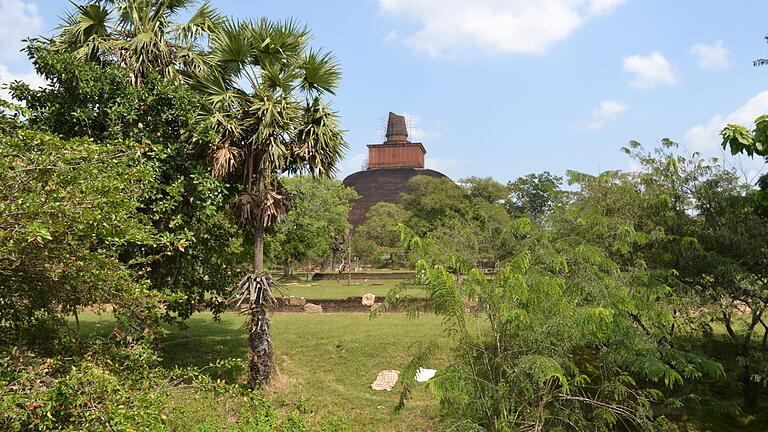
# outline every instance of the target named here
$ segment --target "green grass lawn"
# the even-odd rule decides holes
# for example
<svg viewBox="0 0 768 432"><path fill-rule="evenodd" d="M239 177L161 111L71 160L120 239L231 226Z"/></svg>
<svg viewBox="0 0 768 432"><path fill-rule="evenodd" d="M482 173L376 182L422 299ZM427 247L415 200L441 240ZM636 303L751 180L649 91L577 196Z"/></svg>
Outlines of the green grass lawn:
<svg viewBox="0 0 768 432"><path fill-rule="evenodd" d="M370 385L380 370L402 368L411 358L414 342L441 336L440 319L432 315L423 315L417 319L408 319L405 314L386 314L371 320L367 314L317 314L278 313L273 315L273 338L280 377L266 395L271 404L284 416L291 414L299 416L314 430L320 430L324 422L344 419L352 431L434 431L439 422L437 400L425 389L415 392L411 402L401 414L391 412L399 396L397 386L393 392L371 390ZM218 360L229 358L244 359L246 355L244 317L233 313L225 313L218 322L208 313L197 313L189 320L187 330L167 325L169 333L160 341L164 367L185 366L205 366ZM238 401L224 397L180 392L176 396L186 422L172 429L187 432L226 430ZM761 431L768 430L768 414L732 416L705 410L701 412L692 411L687 414L680 412L675 416L682 430L701 432ZM83 332L111 333L113 321L110 315L99 316L93 313L81 313ZM725 341L722 329L715 327L717 346L707 347L710 353L725 353L733 348ZM444 360L424 366L439 369L444 365ZM239 379L244 379L244 369L238 372ZM321 289L334 289L331 285Z"/></svg>
<svg viewBox="0 0 768 432"><path fill-rule="evenodd" d="M382 273L393 274L412 274L414 273L413 269L404 269L396 270L390 269L384 268L386 269L374 269L358 270L354 270L350 273L357 274L378 274ZM338 272L332 271L320 271L314 273L325 274L338 274ZM297 274L301 274L298 271ZM346 275L346 272L342 273Z"/></svg>
<svg viewBox="0 0 768 432"><path fill-rule="evenodd" d="M426 389L414 393L411 401L401 413L392 413L399 396L397 387L392 392L371 390L370 386L379 371L386 369L400 370L410 359L414 343L441 335L439 319L431 315L422 315L416 319L410 319L404 314L388 314L372 319L366 314L324 314L318 315L287 313L273 314L273 339L280 377L266 395L280 413L298 415L314 430L328 420L343 419L354 431L434 431L439 420L437 401ZM224 358L244 359L246 355L244 317L233 313L225 313L217 323L209 313L198 313L190 319L186 330L168 326L169 334L160 341L164 366L204 366ZM195 417L190 423L207 424L217 418L227 419L227 406L233 405L232 401L195 396L194 409L185 415ZM81 319L83 332L111 331L112 317L83 313ZM189 405L189 395L180 394L180 405ZM431 364L424 367L440 368L441 364Z"/></svg>
<svg viewBox="0 0 768 432"><path fill-rule="evenodd" d="M353 296L360 296L370 293L380 297L386 296L388 291L404 281L402 280L354 280L350 281L344 280L339 281L331 280L322 280L324 281L296 282L280 284L278 289L275 295L279 295L304 297L310 299L338 299ZM422 295L424 292L416 288L411 288L407 292L412 295Z"/></svg>

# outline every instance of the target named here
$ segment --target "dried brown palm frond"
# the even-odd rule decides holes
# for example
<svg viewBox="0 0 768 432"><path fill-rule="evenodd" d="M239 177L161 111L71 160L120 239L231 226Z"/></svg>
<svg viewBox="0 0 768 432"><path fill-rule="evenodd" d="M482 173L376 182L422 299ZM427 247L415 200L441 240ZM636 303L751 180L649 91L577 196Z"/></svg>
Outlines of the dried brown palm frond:
<svg viewBox="0 0 768 432"><path fill-rule="evenodd" d="M283 191L267 189L261 197L259 193L240 193L230 202L230 210L233 216L239 225L245 227L249 227L256 226L257 221L261 220L265 228L277 222L286 215L289 209L289 201L288 194Z"/></svg>
<svg viewBox="0 0 768 432"><path fill-rule="evenodd" d="M211 151L211 155L212 173L214 177L221 178L232 172L242 157L242 153L240 149L230 146L225 146Z"/></svg>
<svg viewBox="0 0 768 432"><path fill-rule="evenodd" d="M267 273L261 274L253 274L245 276L239 283L229 302L237 302L234 309L239 309L241 305L246 306L240 310L241 313L248 313L261 308L274 306L276 303L272 290L276 284L271 275Z"/></svg>
<svg viewBox="0 0 768 432"><path fill-rule="evenodd" d="M254 386L260 386L268 382L275 371L273 347L269 336L270 324L268 310L276 305L276 301L272 292L275 283L270 274L266 273L252 273L241 280L231 298L230 302L237 301L236 309L242 314L249 316L248 325L248 346L249 382Z"/></svg>

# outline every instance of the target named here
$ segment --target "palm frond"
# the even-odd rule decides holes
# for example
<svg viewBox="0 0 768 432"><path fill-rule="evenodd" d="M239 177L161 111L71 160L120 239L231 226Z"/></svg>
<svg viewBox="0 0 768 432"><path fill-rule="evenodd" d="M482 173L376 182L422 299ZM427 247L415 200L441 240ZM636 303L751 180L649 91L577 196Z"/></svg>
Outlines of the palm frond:
<svg viewBox="0 0 768 432"><path fill-rule="evenodd" d="M221 178L232 172L242 158L242 153L237 147L225 146L213 151L211 155L212 171L213 177Z"/></svg>
<svg viewBox="0 0 768 432"><path fill-rule="evenodd" d="M286 68L273 64L266 64L261 67L260 84L266 89L273 92L281 92L289 95L294 87L294 83L301 77L300 70L293 68Z"/></svg>
<svg viewBox="0 0 768 432"><path fill-rule="evenodd" d="M247 28L243 28L243 24L231 21L228 21L218 26L216 31L211 34L210 49L209 55L212 63L222 72L231 76L239 76L252 54L254 42Z"/></svg>
<svg viewBox="0 0 768 432"><path fill-rule="evenodd" d="M213 7L211 6L210 2L206 1L194 12L187 22L177 26L174 31L176 38L176 42L181 45L191 45L206 34L216 32L225 21L224 17Z"/></svg>
<svg viewBox="0 0 768 432"><path fill-rule="evenodd" d="M328 53L322 53L317 51L311 50L304 59L300 67L303 72L300 86L303 91L316 94L326 92L334 95L334 89L338 86L341 75L339 64L335 57Z"/></svg>
<svg viewBox="0 0 768 432"><path fill-rule="evenodd" d="M296 61L305 49L311 34L306 26L300 25L296 20L288 20L280 22L271 21L264 18L257 23L249 23L248 30L254 42L254 60L262 66L266 65L287 66Z"/></svg>
<svg viewBox="0 0 768 432"><path fill-rule="evenodd" d="M151 71L155 71L166 77L178 78L178 67L188 68L195 71L203 71L208 67L196 43L200 39L204 38L207 32L214 30L223 19L208 3L202 4L185 24L175 25L173 18L182 10L190 7L197 2L193 0L104 0L85 5L75 5L76 11L63 19L62 32L55 40L58 47L73 52L79 57L102 63L117 63L130 71L134 84L141 85L142 77Z"/></svg>
<svg viewBox="0 0 768 432"><path fill-rule="evenodd" d="M337 113L329 109L318 97L305 107L301 124L296 133L296 157L306 165L311 173L328 177L334 173L336 164L341 160L348 145L344 139Z"/></svg>
<svg viewBox="0 0 768 432"><path fill-rule="evenodd" d="M64 23L59 27L63 32L54 40L55 45L73 51L78 58L86 58L95 59L99 57L102 51L106 51L106 44L103 39L109 35L108 24L110 20L110 10L100 4L90 4L86 5L76 5L76 13L69 14L63 18Z"/></svg>
<svg viewBox="0 0 768 432"><path fill-rule="evenodd" d="M243 227L254 227L260 220L264 227L266 227L278 222L287 214L289 207L288 194L283 191L271 189L265 189L264 194L243 192L234 197L230 204L230 210L233 216L239 225Z"/></svg>

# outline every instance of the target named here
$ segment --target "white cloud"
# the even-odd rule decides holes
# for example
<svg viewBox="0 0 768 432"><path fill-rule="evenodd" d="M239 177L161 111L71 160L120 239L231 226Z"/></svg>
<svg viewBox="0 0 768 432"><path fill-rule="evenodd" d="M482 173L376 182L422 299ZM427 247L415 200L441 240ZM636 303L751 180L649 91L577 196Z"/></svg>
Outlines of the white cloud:
<svg viewBox="0 0 768 432"><path fill-rule="evenodd" d="M19 80L28 83L31 87L36 88L43 87L46 83L43 77L40 76L33 72L17 74L9 72L8 68L1 64L0 65L0 99L10 100L10 93L7 89L3 87L13 81Z"/></svg>
<svg viewBox="0 0 768 432"><path fill-rule="evenodd" d="M691 47L690 51L696 58L698 66L699 66L705 69L726 69L730 67L730 50L724 47L722 39L710 45L706 44L698 44Z"/></svg>
<svg viewBox="0 0 768 432"><path fill-rule="evenodd" d="M623 67L625 71L633 73L636 75L634 80L630 82L631 86L639 88L652 88L662 83L670 85L678 83L679 77L675 69L665 57L659 51L655 51L647 56L635 55L623 58Z"/></svg>
<svg viewBox="0 0 768 432"><path fill-rule="evenodd" d="M553 43L567 38L586 21L595 16L610 13L614 8L629 0L404 0L377 0L381 9L397 17L420 23L421 27L416 33L405 38L405 43L434 57L462 57L477 51L497 53L519 53L534 54L546 52Z"/></svg>
<svg viewBox="0 0 768 432"><path fill-rule="evenodd" d="M27 37L34 36L42 31L43 21L40 15L39 16L36 3L29 3L19 0L0 0L0 61L17 60L24 57L20 52L24 45L21 40Z"/></svg>
<svg viewBox="0 0 768 432"><path fill-rule="evenodd" d="M458 159L442 158L435 158L425 157L425 168L436 170L441 172L450 171L457 167L461 164Z"/></svg>
<svg viewBox="0 0 768 432"><path fill-rule="evenodd" d="M20 0L0 0L0 63L0 98L8 100L10 96L9 91L2 87L16 80L25 81L33 87L40 87L46 84L44 79L33 72L10 72L8 65L14 65L19 66L23 63L25 68L29 68L25 55L20 50L25 46L22 39L40 34L44 23L38 12L37 5L31 2L28 3Z"/></svg>
<svg viewBox="0 0 768 432"><path fill-rule="evenodd" d="M627 2L629 0L592 0L589 4L589 12L594 15L609 13L613 11L616 7L622 4Z"/></svg>
<svg viewBox="0 0 768 432"><path fill-rule="evenodd" d="M413 114L407 113L401 114L405 117L409 135L409 140L414 142L418 142L432 138L435 138L441 136L441 132L437 131L428 130L418 127L418 125L421 121L421 116Z"/></svg>
<svg viewBox="0 0 768 432"><path fill-rule="evenodd" d="M386 43L391 43L395 42L400 39L400 36L398 32L393 30L394 31L390 31L384 38L383 41Z"/></svg>
<svg viewBox="0 0 768 432"><path fill-rule="evenodd" d="M349 155L349 154L341 161L337 167L338 175L340 179L344 179L348 175L366 168L367 160L367 153L357 153L359 154Z"/></svg>
<svg viewBox="0 0 768 432"><path fill-rule="evenodd" d="M722 139L719 134L720 130L728 124L737 124L752 127L754 126L754 120L761 115L768 114L768 89L758 94L731 113L726 115L716 115L710 118L706 123L693 126L686 133L684 137L684 141L689 150L696 151L703 153L709 153L719 150Z"/></svg>
<svg viewBox="0 0 768 432"><path fill-rule="evenodd" d="M413 127L409 129L409 140L416 142L420 142L431 138L435 138L441 136L441 133L438 131L428 131L417 127Z"/></svg>
<svg viewBox="0 0 768 432"><path fill-rule="evenodd" d="M624 103L614 100L607 100L600 102L599 107L594 109L590 120L582 124L583 129L590 130L598 130L605 126L605 124L613 120L620 114L628 110L630 106Z"/></svg>

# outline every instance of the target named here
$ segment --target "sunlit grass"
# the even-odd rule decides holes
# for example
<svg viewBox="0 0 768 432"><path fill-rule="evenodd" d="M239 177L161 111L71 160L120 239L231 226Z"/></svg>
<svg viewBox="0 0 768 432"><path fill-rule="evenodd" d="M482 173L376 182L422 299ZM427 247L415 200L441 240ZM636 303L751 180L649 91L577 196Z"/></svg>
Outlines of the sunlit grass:
<svg viewBox="0 0 768 432"><path fill-rule="evenodd" d="M403 280L343 280L328 280L305 282L307 281L284 283L280 284L276 291L276 295L280 295L304 297L310 299L339 299L354 296L361 296L370 293L380 297L386 296L389 291L396 286L404 282ZM408 294L416 296L423 295L423 291L414 287L407 290Z"/></svg>
<svg viewBox="0 0 768 432"><path fill-rule="evenodd" d="M401 369L411 358L414 343L441 336L440 320L431 314L410 320L405 314L385 314L373 319L366 314L322 314L278 313L273 315L273 340L280 377L266 394L274 407L283 414L298 414L313 430L326 421L343 417L355 431L434 431L439 420L437 401L427 390L417 391L403 412L392 413L399 395L397 386L393 392L371 390L370 386L379 371L386 369ZM199 313L190 318L184 331L172 325L165 328L170 332L160 340L164 367L205 366L220 359L231 358L246 359L246 334L243 327L244 317L233 313L225 313L218 322L208 313ZM237 401L206 395L196 397L194 418L201 419L199 424L218 424L232 414L232 408L238 406ZM113 323L109 313L102 316L84 312L81 316L81 326L84 332L110 333ZM179 393L180 402L189 398L189 394ZM440 368L442 364L431 364L424 367Z"/></svg>
<svg viewBox="0 0 768 432"><path fill-rule="evenodd" d="M324 314L278 313L273 315L273 338L280 377L266 394L272 405L284 415L292 414L300 417L314 429L326 421L343 418L356 430L385 431L419 431L434 430L439 422L437 400L425 390L416 392L412 401L403 413L393 414L392 409L398 398L397 388L392 392L370 390L370 386L380 369L401 369L411 357L413 343L441 336L440 319L432 315L423 315L417 319L408 319L405 314L388 314L372 319L366 314ZM225 313L217 323L209 313L197 313L187 323L189 328L182 330L175 326L165 326L168 334L162 338L160 345L164 367L204 366L221 359L231 358L244 359L246 355L244 317L233 313ZM705 408L701 411L693 410L687 414L678 413L682 430L701 431L768 431L768 416L728 415ZM191 395L183 392L178 394L179 404L190 407L188 424L223 425L237 413L238 401L211 395ZM685 343L693 349L704 349L713 356L723 359L734 358L733 348L721 326L714 326L715 335L710 341L690 340ZM84 333L98 332L106 335L112 330L113 322L110 314L81 313L81 326ZM315 289L332 290L341 288L332 281L321 281ZM724 400L738 398L733 389L722 389ZM424 366L438 369L445 364L441 362ZM736 365L730 363L726 369L737 370ZM244 371L240 371L240 379L244 379ZM209 430L195 427L190 430Z"/></svg>

